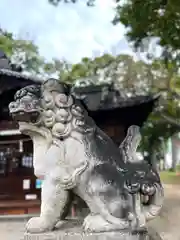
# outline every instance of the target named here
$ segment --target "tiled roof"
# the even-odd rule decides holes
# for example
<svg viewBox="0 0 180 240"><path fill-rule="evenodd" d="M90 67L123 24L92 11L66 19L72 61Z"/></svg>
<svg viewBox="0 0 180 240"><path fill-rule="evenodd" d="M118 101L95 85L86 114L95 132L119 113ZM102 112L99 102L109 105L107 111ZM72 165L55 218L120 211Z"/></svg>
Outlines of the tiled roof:
<svg viewBox="0 0 180 240"><path fill-rule="evenodd" d="M36 82L38 83L43 81L41 80L43 79L41 79L37 77L28 76L27 74L24 74L20 72L13 71L9 69L1 69L0 67L0 76L5 77L12 77L17 79L18 80L25 80L25 81L27 80L33 82L31 83Z"/></svg>
<svg viewBox="0 0 180 240"><path fill-rule="evenodd" d="M90 111L104 110L120 108L129 107L146 103L153 101L156 102L156 99L157 101L159 97L158 95L152 96L154 95L138 95L129 97L126 95L122 95L120 90L114 89L112 88L114 87L109 86L109 90L107 86L103 85L101 86L95 86L79 87L74 89L74 91L76 96L82 98L85 103L88 107ZM104 87L107 87L106 92L104 92Z"/></svg>
<svg viewBox="0 0 180 240"><path fill-rule="evenodd" d="M101 85L94 85L79 87L74 87L73 90L76 96L83 98L85 103L90 111L104 110L121 108L138 105L156 100L158 98L155 96L133 96L129 97L125 95L123 90L118 90L113 87L113 85L107 84ZM25 74L18 70L13 68L11 63L2 51L0 51L0 94L8 90L20 88L32 84L40 84L43 80L37 77Z"/></svg>

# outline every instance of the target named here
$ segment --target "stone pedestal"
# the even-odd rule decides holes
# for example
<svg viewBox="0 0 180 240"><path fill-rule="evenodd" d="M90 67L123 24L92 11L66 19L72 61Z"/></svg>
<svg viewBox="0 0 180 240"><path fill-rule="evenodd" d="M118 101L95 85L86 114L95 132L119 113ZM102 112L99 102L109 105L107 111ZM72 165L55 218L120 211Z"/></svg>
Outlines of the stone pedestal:
<svg viewBox="0 0 180 240"><path fill-rule="evenodd" d="M61 224L61 227L51 232L37 234L33 234L25 233L24 238L24 240L162 240L160 236L159 235L154 233L144 232L130 233L126 231L116 232L93 233L84 233L81 226L80 222L76 221L68 221L68 223Z"/></svg>

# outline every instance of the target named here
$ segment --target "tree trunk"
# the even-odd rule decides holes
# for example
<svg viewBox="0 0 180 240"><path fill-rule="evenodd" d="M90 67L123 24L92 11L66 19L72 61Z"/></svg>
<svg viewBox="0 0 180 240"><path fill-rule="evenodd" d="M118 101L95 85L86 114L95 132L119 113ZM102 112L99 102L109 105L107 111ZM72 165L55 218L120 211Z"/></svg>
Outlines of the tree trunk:
<svg viewBox="0 0 180 240"><path fill-rule="evenodd" d="M166 153L167 151L166 146L164 141L162 141L162 154L161 165L161 169L159 170L164 171L166 168Z"/></svg>
<svg viewBox="0 0 180 240"><path fill-rule="evenodd" d="M177 163L180 161L178 161L179 159L179 151L177 143L178 139L177 135L175 135L171 138L172 144L172 165L171 170L175 172L176 170Z"/></svg>
<svg viewBox="0 0 180 240"><path fill-rule="evenodd" d="M154 169L157 169L158 164L157 164L156 151L155 153L154 149L152 149L150 157L151 164Z"/></svg>
<svg viewBox="0 0 180 240"><path fill-rule="evenodd" d="M156 151L154 149L154 142L152 138L150 138L149 143L149 150L148 161L151 166L156 169L157 169L157 164Z"/></svg>
<svg viewBox="0 0 180 240"><path fill-rule="evenodd" d="M153 144L150 144L151 147L149 149L149 154L147 158L148 161L151 166L155 169L157 169L157 164L156 151L154 149Z"/></svg>

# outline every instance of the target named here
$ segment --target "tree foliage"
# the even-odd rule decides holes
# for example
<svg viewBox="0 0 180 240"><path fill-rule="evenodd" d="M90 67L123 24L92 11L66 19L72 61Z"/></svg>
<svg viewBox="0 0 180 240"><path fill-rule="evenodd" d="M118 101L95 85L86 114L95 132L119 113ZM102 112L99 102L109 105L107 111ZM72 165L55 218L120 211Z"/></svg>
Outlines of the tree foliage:
<svg viewBox="0 0 180 240"><path fill-rule="evenodd" d="M161 59L155 60L148 64L142 61L135 61L132 56L120 54L121 55L114 56L107 54L92 59L86 57L76 64L71 64L64 60L60 59L54 59L50 62L45 61L39 54L38 47L32 42L20 39L15 39L12 34L1 30L0 43L0 49L4 51L10 58L22 65L25 71L37 74L41 73L44 76L49 77L53 76L57 77L62 81L73 83L72 82L76 81L78 85L77 79L84 84L90 84L113 83L114 86L119 89L122 94L129 96L133 95L152 94L156 94L161 93L159 104L148 120L145 124L142 130L143 134L143 139L141 147L141 151L146 151L151 149L159 151L162 141L166 140L180 129L180 122L177 120L180 119L180 107L179 103L180 87L180 74L174 70L174 65L171 63L166 64Z"/></svg>
<svg viewBox="0 0 180 240"><path fill-rule="evenodd" d="M71 66L72 65L63 60L55 59L54 58L51 62L45 61L44 57L40 56L38 47L32 42L34 41L25 40L20 38L16 38L13 34L4 30L0 29L0 49L5 53L12 63L16 65L21 67L23 72L30 73L30 74L39 75L43 77L50 77L54 74L57 78L59 76L62 80L67 81L68 79L68 74L70 70Z"/></svg>
<svg viewBox="0 0 180 240"><path fill-rule="evenodd" d="M113 56L106 54L102 56L92 59L85 58L79 63L73 65L69 75L73 78L85 78L86 84L99 84L103 82L113 83L120 90L122 94L126 94L127 96L136 95L162 94L158 105L147 121L142 129L143 139L141 147L141 151L155 151L159 152L161 148L162 142L166 142L174 133L179 132L180 126L180 122L177 120L180 118L179 95L180 88L179 83L179 79L180 75L176 72L173 71L173 67L170 63L168 69L163 60L156 60L149 64L142 61L135 61L130 55L123 55ZM91 81L87 83L87 77L89 77Z"/></svg>
<svg viewBox="0 0 180 240"><path fill-rule="evenodd" d="M35 73L38 74L41 70L42 65L43 67L44 61L44 60L39 54L38 48L32 41L15 38L12 33L10 33L4 30L0 29L0 49L10 58L11 62L21 66L22 70L26 72L30 72L31 74Z"/></svg>
<svg viewBox="0 0 180 240"><path fill-rule="evenodd" d="M180 6L177 0L173 1L163 0L128 0L121 4L117 4L116 11L116 15L113 22L114 24L121 23L127 28L127 36L129 41L133 43L135 48L145 46L145 43L150 41L154 38L158 38L158 44L163 47L163 52L162 57L167 60L176 63L180 62L179 54L180 44Z"/></svg>
<svg viewBox="0 0 180 240"><path fill-rule="evenodd" d="M120 84L127 89L136 89L137 84L144 91L153 93L157 92L161 92L161 100L158 108L151 116L143 128L144 134L144 149L157 148L162 140L167 138L177 131L179 131L180 123L178 120L180 116L180 108L179 104L180 94L180 78L179 74L180 58L180 6L179 1L155 0L116 0L116 13L112 23L115 24L121 23L126 27L127 31L126 35L129 42L132 43L135 49L140 51L147 52L147 57L152 58L148 51L149 44L155 39L157 44L162 47L162 54L160 59L153 60L151 64L147 65L141 62L134 63L131 59L127 60L122 72L120 65L119 56L107 67L103 71L103 77L111 76L111 80L119 83L121 78L125 85ZM93 70L86 72L86 67L88 68L91 62L91 61L86 64L82 63L74 66L74 71L77 76L86 76L97 71L97 67L93 67ZM56 4L61 1L56 0ZM68 1L74 3L77 1Z"/></svg>

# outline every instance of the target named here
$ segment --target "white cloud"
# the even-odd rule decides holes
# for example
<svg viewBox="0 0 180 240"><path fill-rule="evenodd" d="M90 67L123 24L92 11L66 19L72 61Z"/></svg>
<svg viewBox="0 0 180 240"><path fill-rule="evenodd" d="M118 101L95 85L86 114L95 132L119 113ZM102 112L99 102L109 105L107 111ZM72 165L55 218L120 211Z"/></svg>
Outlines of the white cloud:
<svg viewBox="0 0 180 240"><path fill-rule="evenodd" d="M124 33L125 31L122 25L114 26L111 23L114 13L113 8L113 0L97 0L95 7L88 7L84 4L85 0L75 4L66 4L60 3L58 7L54 7L48 4L48 0L5 0L1 0L0 9L0 22L2 27L17 34L28 34L26 35L35 40L35 42L39 47L40 53L49 59L53 57L64 58L77 63L84 56L91 57L94 51L98 52L101 54L106 51L110 51L115 44L117 50L123 52L131 52L124 38Z"/></svg>

